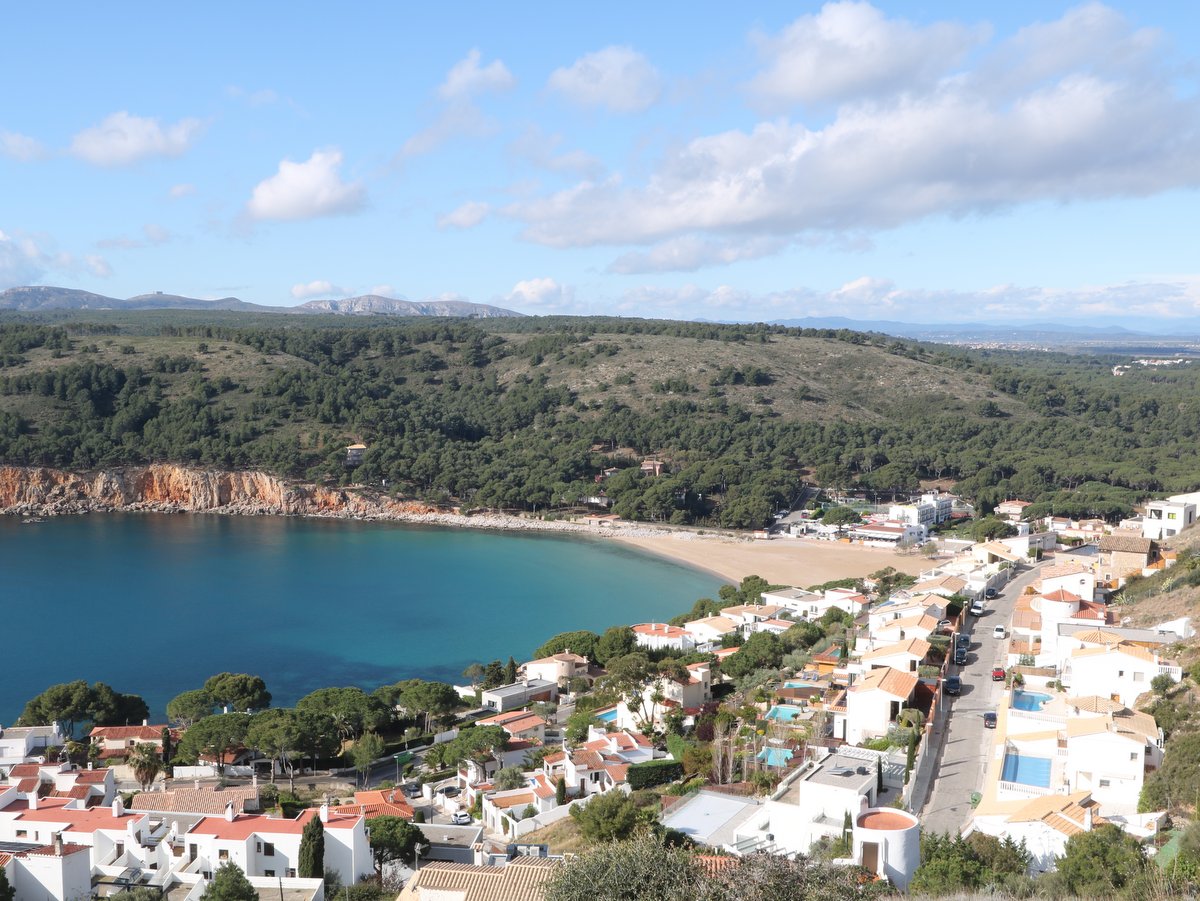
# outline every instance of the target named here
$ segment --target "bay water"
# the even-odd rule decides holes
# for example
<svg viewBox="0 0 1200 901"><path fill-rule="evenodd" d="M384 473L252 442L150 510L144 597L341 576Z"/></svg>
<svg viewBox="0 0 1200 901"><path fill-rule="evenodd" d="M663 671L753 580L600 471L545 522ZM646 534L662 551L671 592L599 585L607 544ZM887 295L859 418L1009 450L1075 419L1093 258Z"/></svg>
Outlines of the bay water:
<svg viewBox="0 0 1200 901"><path fill-rule="evenodd" d="M169 699L222 671L261 674L279 707L319 687L355 685L368 689L411 677L458 681L468 664L512 657L520 661L557 632L665 619L687 610L698 597L715 597L720 582L712 576L602 539L335 520L190 514L104 514L61 517L26 523L15 517L0 517L0 723L12 724L27 700L52 684L78 679L106 682L118 691L142 695L159 721Z"/></svg>

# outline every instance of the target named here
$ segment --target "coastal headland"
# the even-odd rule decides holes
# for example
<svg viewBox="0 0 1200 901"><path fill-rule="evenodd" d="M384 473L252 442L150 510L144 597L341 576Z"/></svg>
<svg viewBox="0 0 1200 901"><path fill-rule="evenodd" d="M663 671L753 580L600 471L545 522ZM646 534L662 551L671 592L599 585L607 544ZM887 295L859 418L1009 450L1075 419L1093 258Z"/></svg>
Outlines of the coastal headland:
<svg viewBox="0 0 1200 901"><path fill-rule="evenodd" d="M924 559L887 550L823 541L790 539L756 540L731 534L630 523L602 527L575 521L536 519L491 512L468 513L410 500L398 500L371 489L327 487L287 480L262 472L209 470L166 464L154 464L76 473L45 467L0 466L0 515L45 516L111 512L209 513L254 516L297 516L386 521L438 526L565 533L615 540L639 550L661 556L735 582L754 573L773 583L806 586L841 578L864 576L887 566L913 574L930 565Z"/></svg>

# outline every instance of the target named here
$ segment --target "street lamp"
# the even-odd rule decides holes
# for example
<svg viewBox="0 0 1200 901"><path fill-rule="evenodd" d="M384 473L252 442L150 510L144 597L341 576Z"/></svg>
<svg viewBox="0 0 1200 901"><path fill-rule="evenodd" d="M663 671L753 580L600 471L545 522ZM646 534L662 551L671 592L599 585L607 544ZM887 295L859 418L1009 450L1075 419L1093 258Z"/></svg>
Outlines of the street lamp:
<svg viewBox="0 0 1200 901"><path fill-rule="evenodd" d="M396 776L395 781L398 786L400 782L400 762L402 754L397 752L393 757L395 763L396 771Z"/></svg>

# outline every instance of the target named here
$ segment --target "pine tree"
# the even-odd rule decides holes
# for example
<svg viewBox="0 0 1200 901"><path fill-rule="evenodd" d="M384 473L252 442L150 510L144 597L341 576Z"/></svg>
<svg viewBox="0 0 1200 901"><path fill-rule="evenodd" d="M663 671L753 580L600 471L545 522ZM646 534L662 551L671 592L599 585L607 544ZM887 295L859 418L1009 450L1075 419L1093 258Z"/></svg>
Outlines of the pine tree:
<svg viewBox="0 0 1200 901"><path fill-rule="evenodd" d="M8 881L4 867L0 867L0 901L14 901L15 897L15 890Z"/></svg>
<svg viewBox="0 0 1200 901"><path fill-rule="evenodd" d="M504 670L504 678L505 684L512 684L516 682L518 670L517 664L514 658L510 656Z"/></svg>
<svg viewBox="0 0 1200 901"><path fill-rule="evenodd" d="M298 857L297 875L301 878L324 878L324 827L320 817L314 816L305 825L299 850Z"/></svg>
<svg viewBox="0 0 1200 901"><path fill-rule="evenodd" d="M561 806L566 803L567 796L565 780L563 776L559 776L556 783L555 798L556 806Z"/></svg>

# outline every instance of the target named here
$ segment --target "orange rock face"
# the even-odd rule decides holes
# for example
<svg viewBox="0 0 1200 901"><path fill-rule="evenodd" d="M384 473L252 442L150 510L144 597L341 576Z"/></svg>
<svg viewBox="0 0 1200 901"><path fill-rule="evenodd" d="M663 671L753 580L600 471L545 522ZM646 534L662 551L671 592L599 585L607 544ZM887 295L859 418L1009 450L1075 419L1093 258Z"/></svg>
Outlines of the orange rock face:
<svg viewBox="0 0 1200 901"><path fill-rule="evenodd" d="M162 464L77 474L49 468L0 466L0 512L44 515L119 510L204 511L249 514L318 515L375 518L399 518L438 512L438 508L417 502L399 501L369 492L326 488L309 484L292 483L262 472L212 471Z"/></svg>

